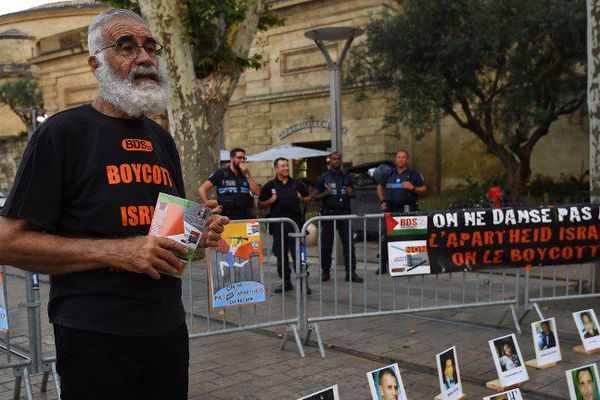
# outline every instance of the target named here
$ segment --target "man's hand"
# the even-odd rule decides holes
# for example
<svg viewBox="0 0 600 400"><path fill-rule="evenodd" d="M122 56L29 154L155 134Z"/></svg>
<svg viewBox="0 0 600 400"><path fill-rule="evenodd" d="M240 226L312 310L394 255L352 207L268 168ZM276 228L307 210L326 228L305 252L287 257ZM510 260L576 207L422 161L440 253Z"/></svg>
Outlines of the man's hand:
<svg viewBox="0 0 600 400"><path fill-rule="evenodd" d="M224 230L224 226L230 223L229 218L216 214L211 214L207 225L201 238L199 245L200 248L216 247L221 239L221 234Z"/></svg>
<svg viewBox="0 0 600 400"><path fill-rule="evenodd" d="M156 280L160 279L160 272L177 275L181 273L186 264L186 262L178 258L174 253L184 256L187 254L187 248L182 244L170 239L152 236L140 236L117 241L113 251L106 255L110 261L111 269L116 271L123 270L136 273L143 273Z"/></svg>
<svg viewBox="0 0 600 400"><path fill-rule="evenodd" d="M212 213L219 214L221 213L223 209L222 205L219 205L217 201L212 199L211 200L207 200L204 204L210 209Z"/></svg>
<svg viewBox="0 0 600 400"><path fill-rule="evenodd" d="M326 184L326 195L331 195L333 191L333 186L330 184Z"/></svg>
<svg viewBox="0 0 600 400"><path fill-rule="evenodd" d="M415 186L410 182L409 181L405 181L403 182L402 183L402 188L406 189L407 190L414 190Z"/></svg>
<svg viewBox="0 0 600 400"><path fill-rule="evenodd" d="M269 205L270 205L274 204L277 200L277 195L275 191L273 189L272 194L272 195L270 199L269 200Z"/></svg>

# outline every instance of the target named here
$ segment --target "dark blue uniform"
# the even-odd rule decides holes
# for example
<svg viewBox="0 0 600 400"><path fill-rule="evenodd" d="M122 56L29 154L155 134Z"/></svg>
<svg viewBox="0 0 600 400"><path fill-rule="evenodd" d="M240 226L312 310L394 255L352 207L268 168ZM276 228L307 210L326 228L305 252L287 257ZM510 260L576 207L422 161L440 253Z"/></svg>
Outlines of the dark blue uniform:
<svg viewBox="0 0 600 400"><path fill-rule="evenodd" d="M328 186L332 188L331 194L327 196L322 200L321 215L344 215L351 214L350 203L350 199L345 189L353 187L351 178L349 174L342 171L338 174L330 170L320 175L315 184L315 187L318 192L325 193ZM334 221L322 221L320 233L321 247L321 267L324 274L328 274L330 270L332 261L331 255L334 241ZM340 237L343 247L345 267L347 274L350 270L355 272L356 266L356 261L355 252L348 221L336 221L335 226Z"/></svg>
<svg viewBox="0 0 600 400"><path fill-rule="evenodd" d="M396 168L387 178L384 183L384 199L387 204L387 212L404 212L407 205L410 211L418 211L418 197L415 191L402 188L402 183L407 181L416 187L420 187L424 185L424 179L421 173L411 168L406 168L401 174ZM382 261L383 269L387 271L388 259L388 251L387 247L385 229L384 230L381 246L382 252Z"/></svg>
<svg viewBox="0 0 600 400"><path fill-rule="evenodd" d="M251 190L246 177L240 171L237 175L228 167L219 169L209 176L208 179L217 189L217 201L223 208L222 214L233 220L246 219L254 218L254 204Z"/></svg>
<svg viewBox="0 0 600 400"><path fill-rule="evenodd" d="M418 197L414 190L409 190L402 188L402 183L407 181L416 187L420 187L424 185L424 180L421 174L417 171L413 169L408 168L400 174L396 169L386 179L384 187L384 199L387 204L387 212L400 212L404 211L404 206L407 205L410 207L410 211L414 211L418 210Z"/></svg>

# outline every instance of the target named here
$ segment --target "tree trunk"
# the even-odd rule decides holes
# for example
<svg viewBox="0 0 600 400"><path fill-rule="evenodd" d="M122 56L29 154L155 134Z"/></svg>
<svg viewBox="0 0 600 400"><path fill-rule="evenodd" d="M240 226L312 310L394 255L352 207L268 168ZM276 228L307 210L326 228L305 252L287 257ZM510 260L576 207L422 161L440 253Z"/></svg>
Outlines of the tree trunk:
<svg viewBox="0 0 600 400"><path fill-rule="evenodd" d="M166 65L170 82L169 128L175 139L181 160L187 198L199 200L198 187L219 164L219 152L223 144L223 119L229 101L241 74L240 68L231 68L220 72L216 72L201 80L196 78L192 56L193 50L185 39L184 25L182 16L187 10L184 3L178 0L140 0L141 11L148 21L153 33L164 46L162 60ZM228 42L235 54L243 58L247 57L253 39L255 35L262 6L262 0L247 0L245 19L229 28Z"/></svg>
<svg viewBox="0 0 600 400"><path fill-rule="evenodd" d="M206 176L207 163L200 163L202 159L212 159L212 148L210 144L212 140L206 129L206 111L198 90L192 58L192 50L189 44L185 41L181 14L185 9L175 0L158 1L146 0L140 0L141 9L158 41L165 46L163 53L162 60L166 65L171 86L170 91L170 104L168 109L169 123L170 130L175 139L180 155L187 198L198 199L197 188Z"/></svg>
<svg viewBox="0 0 600 400"><path fill-rule="evenodd" d="M587 98L589 118L590 140L590 201L593 203L600 203L600 99L600 0L587 0L588 22L587 32L588 32L587 44L588 52L588 94Z"/></svg>
<svg viewBox="0 0 600 400"><path fill-rule="evenodd" d="M504 206L513 206L518 204L522 191L524 185L521 174L520 168L520 164L514 163L511 167L506 169L508 176L507 175L508 181L507 196L505 196L503 203Z"/></svg>

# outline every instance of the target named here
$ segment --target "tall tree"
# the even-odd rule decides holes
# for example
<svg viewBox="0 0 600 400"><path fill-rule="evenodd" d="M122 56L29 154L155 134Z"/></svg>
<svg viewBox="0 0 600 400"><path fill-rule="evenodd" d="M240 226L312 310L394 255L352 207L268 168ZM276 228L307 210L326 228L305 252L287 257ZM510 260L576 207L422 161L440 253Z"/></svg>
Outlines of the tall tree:
<svg viewBox="0 0 600 400"><path fill-rule="evenodd" d="M431 131L437 109L452 117L459 126L473 133L484 145L487 151L500 160L507 174L511 202L517 202L522 188L531 176L531 154L534 147L549 131L551 124L560 117L578 110L585 102L585 27L586 13L584 0L436 0L405 0L398 11L371 22L367 28L367 39L363 46L355 49L346 75L361 87L378 83L391 94L392 104L388 119L392 123L401 122L419 136Z"/></svg>
<svg viewBox="0 0 600 400"><path fill-rule="evenodd" d="M589 116L590 142L590 201L594 203L600 203L600 99L600 0L587 0L588 24L587 22L588 76L588 88L587 99Z"/></svg>
<svg viewBox="0 0 600 400"><path fill-rule="evenodd" d="M0 85L0 102L9 106L14 113L18 115L30 134L33 132L34 126L33 120L37 117L36 112L43 107L43 97L42 92L37 83L31 75L7 81Z"/></svg>
<svg viewBox="0 0 600 400"><path fill-rule="evenodd" d="M168 111L170 132L174 135L181 157L187 196L191 198L198 197L197 188L219 164L219 152L223 145L223 121L227 106L244 68L261 68L263 61L260 54L250 55L250 47L257 32L282 24L282 20L270 13L266 0L141 0L134 2L127 0L106 0L110 5L140 11L144 15L158 41L165 46L161 57L166 65L171 84L170 106Z"/></svg>

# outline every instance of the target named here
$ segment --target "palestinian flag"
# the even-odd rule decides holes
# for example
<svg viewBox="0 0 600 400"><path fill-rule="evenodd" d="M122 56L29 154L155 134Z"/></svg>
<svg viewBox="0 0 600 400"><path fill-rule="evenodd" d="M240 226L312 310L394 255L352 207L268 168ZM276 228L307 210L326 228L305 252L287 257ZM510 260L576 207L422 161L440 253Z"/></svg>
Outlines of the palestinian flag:
<svg viewBox="0 0 600 400"><path fill-rule="evenodd" d="M393 216L386 212L386 228L388 237L418 236L427 236L427 216Z"/></svg>

